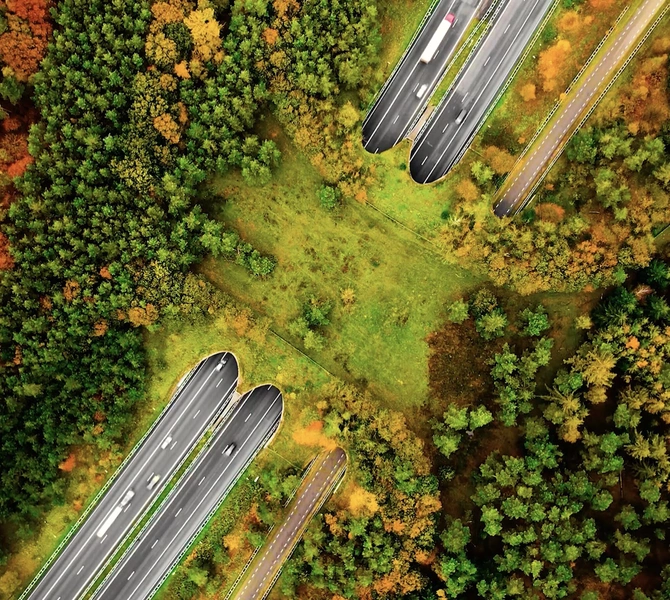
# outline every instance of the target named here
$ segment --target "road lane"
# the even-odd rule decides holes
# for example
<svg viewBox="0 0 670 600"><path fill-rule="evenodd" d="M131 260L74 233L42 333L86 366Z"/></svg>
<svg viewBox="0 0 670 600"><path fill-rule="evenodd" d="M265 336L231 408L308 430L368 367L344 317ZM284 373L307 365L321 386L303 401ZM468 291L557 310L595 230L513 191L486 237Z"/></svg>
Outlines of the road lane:
<svg viewBox="0 0 670 600"><path fill-rule="evenodd" d="M235 357L229 353L217 353L202 361L165 410L154 423L149 433L120 467L108 489L47 571L20 597L32 600L75 600L80 597L113 552L121 544L132 525L147 510L188 455L217 414L226 407L237 385L238 367ZM112 513L118 513L103 536L96 535L103 523L111 518ZM149 490L148 483L157 475L158 479ZM132 499L126 497L132 491ZM122 504L125 496L128 501Z"/></svg>
<svg viewBox="0 0 670 600"><path fill-rule="evenodd" d="M436 6L412 44L392 74L386 86L364 120L362 129L363 145L370 153L378 153L393 147L408 134L411 126L419 115L424 111L450 59L474 17L479 0L441 0ZM421 54L446 15L451 13L455 15L455 20L431 61L427 64L420 61ZM424 83L428 87L419 99L417 93Z"/></svg>
<svg viewBox="0 0 670 600"><path fill-rule="evenodd" d="M283 400L280 391L273 385L265 385L256 388L243 396L211 441L207 450L200 455L155 514L95 595L95 600L144 600L151 597L169 574L225 497L239 476L279 425L283 410ZM226 449L235 444L233 452L229 456Z"/></svg>
<svg viewBox="0 0 670 600"><path fill-rule="evenodd" d="M456 79L450 90L417 136L410 154L410 174L417 183L432 183L442 178L459 160L478 131L492 103L496 100L519 60L552 6L555 0L503 0L492 17L491 24L478 44L469 56L465 66Z"/></svg>
<svg viewBox="0 0 670 600"><path fill-rule="evenodd" d="M499 217L513 215L523 209L532 192L542 180L551 166L562 152L566 144L579 127L581 122L593 109L621 66L637 45L641 37L646 33L666 4L665 0L647 0L620 25L619 31L605 46L595 64L588 68L565 99L546 129L525 152L524 156L508 176L499 193L494 212Z"/></svg>
<svg viewBox="0 0 670 600"><path fill-rule="evenodd" d="M262 600L271 590L280 573L284 562L288 559L310 521L330 495L342 477L346 468L347 456L342 448L336 448L317 459L302 483L289 507L288 515L281 525L275 529L258 555L249 567L248 574L239 585L239 591L233 596L234 600Z"/></svg>

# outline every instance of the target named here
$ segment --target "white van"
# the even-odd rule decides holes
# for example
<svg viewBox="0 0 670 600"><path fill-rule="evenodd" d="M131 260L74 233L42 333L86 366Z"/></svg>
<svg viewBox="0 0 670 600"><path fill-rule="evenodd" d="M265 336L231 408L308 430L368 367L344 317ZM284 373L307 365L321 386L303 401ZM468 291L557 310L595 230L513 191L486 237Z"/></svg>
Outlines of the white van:
<svg viewBox="0 0 670 600"><path fill-rule="evenodd" d="M419 89L416 95L418 99L422 98L426 91L428 87L428 85L427 84L423 84Z"/></svg>

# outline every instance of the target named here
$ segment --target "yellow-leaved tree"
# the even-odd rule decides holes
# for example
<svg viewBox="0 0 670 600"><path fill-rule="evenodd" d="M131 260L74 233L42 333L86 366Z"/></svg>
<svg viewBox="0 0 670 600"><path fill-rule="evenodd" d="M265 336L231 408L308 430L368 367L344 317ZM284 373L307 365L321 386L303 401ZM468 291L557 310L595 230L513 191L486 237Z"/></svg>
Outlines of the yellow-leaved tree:
<svg viewBox="0 0 670 600"><path fill-rule="evenodd" d="M220 62L223 58L223 53L221 49L220 26L216 19L212 8L200 8L193 11L184 19L184 23L188 28L194 43L193 58L198 59L205 62L210 61Z"/></svg>

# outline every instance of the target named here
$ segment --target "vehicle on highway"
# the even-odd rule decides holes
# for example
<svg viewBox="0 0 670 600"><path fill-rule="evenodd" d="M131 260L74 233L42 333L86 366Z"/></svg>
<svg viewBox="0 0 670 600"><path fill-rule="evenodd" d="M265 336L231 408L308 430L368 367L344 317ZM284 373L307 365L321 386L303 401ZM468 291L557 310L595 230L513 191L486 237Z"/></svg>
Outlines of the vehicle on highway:
<svg viewBox="0 0 670 600"><path fill-rule="evenodd" d="M222 358L215 368L216 371L220 371L226 363L226 359L224 358Z"/></svg>
<svg viewBox="0 0 670 600"><path fill-rule="evenodd" d="M451 13L448 13L440 24L425 48L419 60L424 63L429 63L435 56L439 46L445 37L455 20L455 15Z"/></svg>
<svg viewBox="0 0 670 600"><path fill-rule="evenodd" d="M458 115L455 120L455 124L457 124L458 125L462 123L467 115L468 111L467 109L462 109Z"/></svg>
<svg viewBox="0 0 670 600"><path fill-rule="evenodd" d="M160 479L160 475L157 474L152 476L148 481L147 489L152 490L158 482Z"/></svg>
<svg viewBox="0 0 670 600"><path fill-rule="evenodd" d="M422 98L428 88L428 86L427 84L423 84L419 89L416 95L418 99Z"/></svg>
<svg viewBox="0 0 670 600"><path fill-rule="evenodd" d="M132 489L131 489L126 492L120 503L120 506L124 507L129 504L130 500L134 497L135 493Z"/></svg>
<svg viewBox="0 0 670 600"><path fill-rule="evenodd" d="M103 538L113 523L123 511L126 506L130 503L135 494L133 490L129 489L123 497L120 502L109 514L97 531L96 534L98 538Z"/></svg>
<svg viewBox="0 0 670 600"><path fill-rule="evenodd" d="M114 522L123 511L123 507L119 505L114 508L97 531L96 534L98 538L103 538L106 534L109 529Z"/></svg>
<svg viewBox="0 0 670 600"><path fill-rule="evenodd" d="M170 444L172 440L172 436L170 436L168 435L164 440L161 445L161 449L165 449Z"/></svg>
<svg viewBox="0 0 670 600"><path fill-rule="evenodd" d="M234 451L236 447L237 446L233 443L232 443L227 446L226 447L223 452L226 456L231 456Z"/></svg>

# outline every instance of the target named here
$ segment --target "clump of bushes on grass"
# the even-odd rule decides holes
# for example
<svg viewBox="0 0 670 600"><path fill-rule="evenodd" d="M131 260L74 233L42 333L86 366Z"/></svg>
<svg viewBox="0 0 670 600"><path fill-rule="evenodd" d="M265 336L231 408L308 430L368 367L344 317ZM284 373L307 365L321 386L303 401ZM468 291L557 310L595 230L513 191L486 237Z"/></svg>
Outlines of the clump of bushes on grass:
<svg viewBox="0 0 670 600"><path fill-rule="evenodd" d="M321 206L328 210L334 210L341 204L341 193L339 189L333 186L323 185L317 193Z"/></svg>
<svg viewBox="0 0 670 600"><path fill-rule="evenodd" d="M263 255L250 244L243 241L237 233L233 232L224 232L220 231L217 235L213 233L210 239L205 237L204 244L216 257L222 257L235 262L249 270L251 274L257 277L265 277L269 275L273 272L276 262L273 256Z"/></svg>
<svg viewBox="0 0 670 600"><path fill-rule="evenodd" d="M323 348L325 344L325 339L320 329L330 324L329 316L333 306L330 300L319 298L315 296L311 296L303 305L302 310L302 315L291 322L288 328L290 334L301 339L305 349L312 349L319 350Z"/></svg>
<svg viewBox="0 0 670 600"><path fill-rule="evenodd" d="M507 315L498 304L498 300L489 290L482 288L473 295L467 303L464 299L455 300L447 309L447 317L450 322L460 324L467 320L469 316L473 316L476 330L484 340L488 341L503 336L508 323Z"/></svg>

